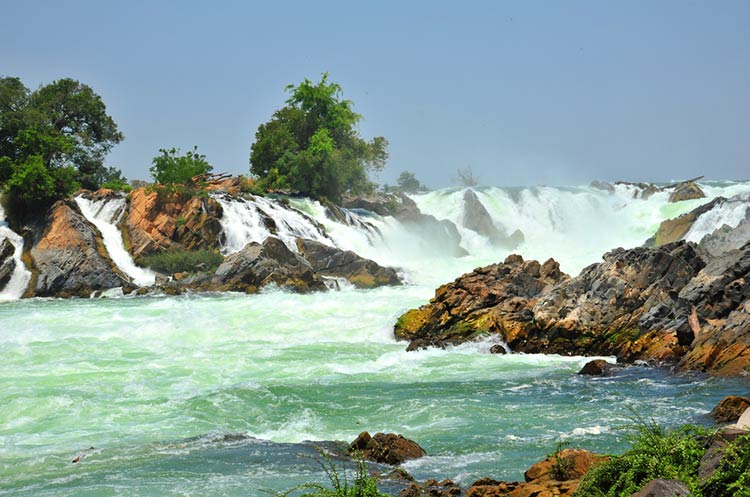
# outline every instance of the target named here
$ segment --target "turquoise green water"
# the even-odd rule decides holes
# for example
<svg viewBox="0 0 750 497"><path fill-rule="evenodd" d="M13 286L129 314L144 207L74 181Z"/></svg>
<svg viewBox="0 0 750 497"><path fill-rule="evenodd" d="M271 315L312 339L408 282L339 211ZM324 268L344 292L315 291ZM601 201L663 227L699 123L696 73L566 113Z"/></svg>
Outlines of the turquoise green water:
<svg viewBox="0 0 750 497"><path fill-rule="evenodd" d="M259 296L232 295L4 303L0 312L0 495L259 495L259 488L285 488L296 482L319 478L315 464L302 455L312 453L311 446L297 444L306 440L351 440L362 430L399 432L422 443L430 456L406 466L419 477L450 477L466 483L483 475L518 479L529 464L550 451L561 437L579 446L612 451L621 446L622 434L615 428L627 422L628 407L669 422L705 422L704 414L726 393L743 391L744 382L668 377L656 371L636 368L615 379L587 379L574 375L586 359L528 355L497 356L486 353L490 343L410 353L391 339L391 324L402 310L425 300L424 289L416 286L372 291L348 291L304 296L273 292ZM221 438L226 434L238 434L289 445ZM70 462L79 452L92 446L96 448L76 465Z"/></svg>

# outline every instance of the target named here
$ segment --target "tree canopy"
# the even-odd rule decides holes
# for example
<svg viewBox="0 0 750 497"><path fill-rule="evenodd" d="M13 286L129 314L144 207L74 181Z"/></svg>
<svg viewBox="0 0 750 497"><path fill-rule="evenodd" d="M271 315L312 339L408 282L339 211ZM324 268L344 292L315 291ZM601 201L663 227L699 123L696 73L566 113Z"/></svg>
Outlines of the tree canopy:
<svg viewBox="0 0 750 497"><path fill-rule="evenodd" d="M411 193L426 190L426 188L416 177L414 173L407 171L403 171L399 176L397 180L397 185L398 189L402 191L407 193Z"/></svg>
<svg viewBox="0 0 750 497"><path fill-rule="evenodd" d="M293 190L312 197L324 197L338 203L344 193L358 194L371 191L374 187L367 173L381 171L388 157L386 138L376 137L369 142L360 137L356 126L362 117L353 111L351 101L343 99L340 85L329 81L326 72L317 84L306 79L298 85L288 85L285 90L290 94L285 106L275 112L270 121L261 125L257 130L250 154L251 173L258 178L259 186L270 189Z"/></svg>
<svg viewBox="0 0 750 497"><path fill-rule="evenodd" d="M180 150L175 148L169 149L159 149L160 154L152 159L152 166L149 170L154 180L163 185L179 185L189 183L193 177L205 174L212 170L212 166L209 164L204 155L198 153L197 146L183 155L180 155Z"/></svg>
<svg viewBox="0 0 750 497"><path fill-rule="evenodd" d="M113 119L107 114L105 105L101 99L90 87L72 79L60 79L31 92L18 77L0 78L0 183L8 194L12 206L33 210L43 209L51 202L71 193L80 187L95 189L107 181L122 180L120 171L102 164L106 155L123 137Z"/></svg>

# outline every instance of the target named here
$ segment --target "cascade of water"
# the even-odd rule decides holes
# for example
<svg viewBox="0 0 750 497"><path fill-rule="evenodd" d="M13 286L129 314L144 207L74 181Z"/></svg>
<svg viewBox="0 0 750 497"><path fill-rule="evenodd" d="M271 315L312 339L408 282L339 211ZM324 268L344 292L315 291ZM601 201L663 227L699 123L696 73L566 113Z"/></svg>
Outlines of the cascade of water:
<svg viewBox="0 0 750 497"><path fill-rule="evenodd" d="M319 226L313 219L298 210L261 197L256 197L252 200L215 196L216 200L222 205L223 211L221 222L226 239L223 251L228 254L241 250L247 244L253 242L261 243L269 236L273 235L279 237L292 251L297 251L296 238L305 238L314 240L327 245L334 245L333 241Z"/></svg>
<svg viewBox="0 0 750 497"><path fill-rule="evenodd" d="M140 286L147 286L155 283L155 274L150 270L137 266L124 246L121 232L117 226L124 213L125 199L118 197L99 200L90 200L79 195L75 200L84 216L101 232L105 247L115 265L132 279L134 283Z"/></svg>
<svg viewBox="0 0 750 497"><path fill-rule="evenodd" d="M722 202L717 203L712 209L699 216L691 228L685 236L685 239L689 241L698 242L706 235L710 234L725 225L734 228L745 219L750 208L750 191L733 196Z"/></svg>
<svg viewBox="0 0 750 497"><path fill-rule="evenodd" d="M5 300L16 300L21 298L28 285L31 277L31 273L26 267L22 260L24 242L22 237L10 229L7 223L3 208L0 205L0 241L9 240L14 247L13 257L14 267L9 280L3 288L0 288L0 301Z"/></svg>

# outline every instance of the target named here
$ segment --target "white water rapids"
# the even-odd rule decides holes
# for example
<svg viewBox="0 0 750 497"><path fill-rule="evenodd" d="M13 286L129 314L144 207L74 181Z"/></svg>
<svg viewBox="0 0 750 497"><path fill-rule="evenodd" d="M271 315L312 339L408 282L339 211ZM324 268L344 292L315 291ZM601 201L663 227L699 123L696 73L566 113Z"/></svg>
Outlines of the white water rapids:
<svg viewBox="0 0 750 497"><path fill-rule="evenodd" d="M14 247L14 252L12 256L15 264L10 279L4 288L0 288L0 301L5 300L15 300L20 298L26 289L31 277L31 273L26 267L22 260L23 248L24 245L22 237L10 229L6 220L4 209L0 205L0 241L8 239Z"/></svg>
<svg viewBox="0 0 750 497"><path fill-rule="evenodd" d="M101 233L105 247L115 265L132 279L134 283L140 286L152 285L156 279L153 271L137 266L123 244L122 234L117 225L123 216L126 202L124 198L110 198L98 200L90 200L78 195L75 200L87 220L94 224Z"/></svg>

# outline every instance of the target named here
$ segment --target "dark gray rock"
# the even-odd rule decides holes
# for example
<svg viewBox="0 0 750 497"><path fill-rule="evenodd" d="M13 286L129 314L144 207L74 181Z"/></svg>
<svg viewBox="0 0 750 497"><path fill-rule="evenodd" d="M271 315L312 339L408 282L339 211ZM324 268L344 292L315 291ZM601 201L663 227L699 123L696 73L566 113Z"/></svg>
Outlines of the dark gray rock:
<svg viewBox="0 0 750 497"><path fill-rule="evenodd" d="M612 370L616 368L616 367L605 360L601 359L588 361L578 373L579 375L600 376L609 376Z"/></svg>
<svg viewBox="0 0 750 497"><path fill-rule="evenodd" d="M401 284L395 269L381 266L373 261L362 257L351 251L346 251L312 240L299 238L297 242L298 249L303 258L309 263L315 273L319 275L344 278L359 288L373 288L386 285L397 285Z"/></svg>
<svg viewBox="0 0 750 497"><path fill-rule="evenodd" d="M739 438L749 433L748 431L731 427L727 427L714 436L709 440L704 454L699 464L698 474L700 482L704 482L711 478L716 471L720 466L725 453L728 446Z"/></svg>
<svg viewBox="0 0 750 497"><path fill-rule="evenodd" d="M394 217L413 233L424 240L427 250L436 250L445 254L458 257L468 255L467 251L460 246L461 237L455 224L448 220L439 220L431 215L426 215L421 212L415 202L403 193L400 197L401 202L395 210Z"/></svg>
<svg viewBox="0 0 750 497"><path fill-rule="evenodd" d="M316 276L312 267L305 259L291 251L281 240L275 237L268 237L262 244L252 243L247 245L239 252L229 255L216 271L210 283L210 289L221 291L240 291L250 293L256 292L261 288L270 284L300 292L305 292L326 289L324 283Z"/></svg>
<svg viewBox="0 0 750 497"><path fill-rule="evenodd" d="M9 239L3 239L0 243L0 291L7 285L11 278L16 265L14 257L15 248Z"/></svg>
<svg viewBox="0 0 750 497"><path fill-rule="evenodd" d="M522 232L518 230L509 235L495 225L490 215L473 190L468 189L464 191L463 200L463 211L461 222L463 226L488 238L493 245L509 249L514 249L524 241L524 237Z"/></svg>
<svg viewBox="0 0 750 497"><path fill-rule="evenodd" d="M681 497L690 495L690 491L686 484L678 480L655 479L647 483L640 491L633 495L633 497Z"/></svg>

